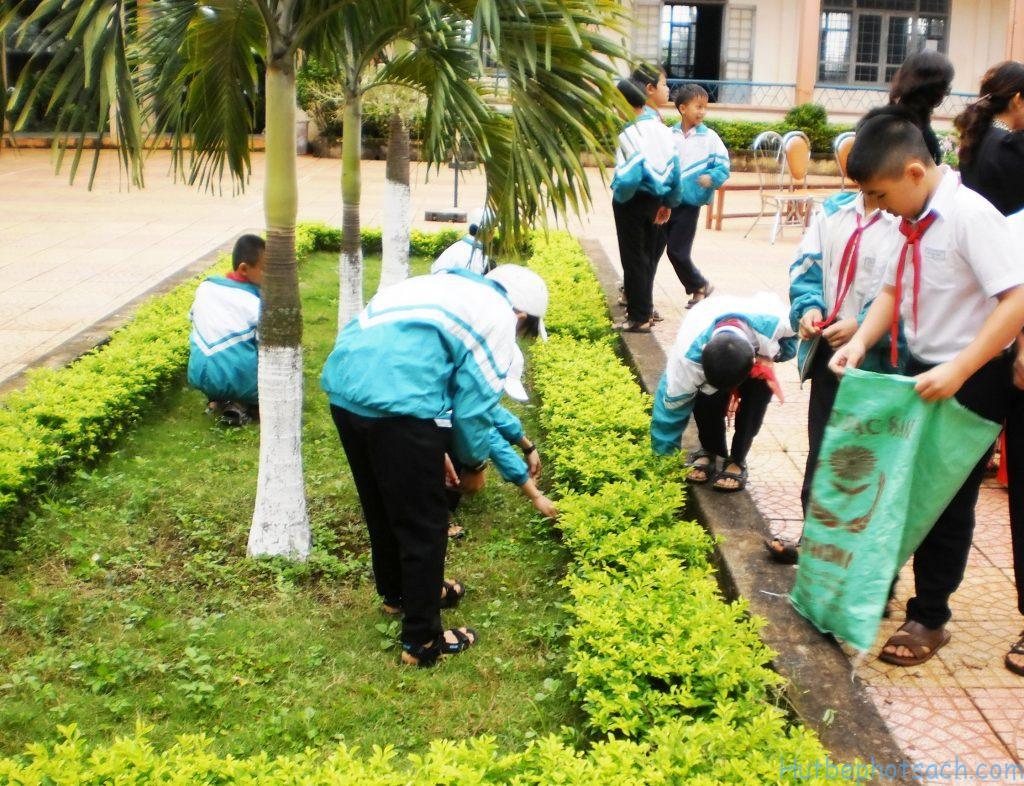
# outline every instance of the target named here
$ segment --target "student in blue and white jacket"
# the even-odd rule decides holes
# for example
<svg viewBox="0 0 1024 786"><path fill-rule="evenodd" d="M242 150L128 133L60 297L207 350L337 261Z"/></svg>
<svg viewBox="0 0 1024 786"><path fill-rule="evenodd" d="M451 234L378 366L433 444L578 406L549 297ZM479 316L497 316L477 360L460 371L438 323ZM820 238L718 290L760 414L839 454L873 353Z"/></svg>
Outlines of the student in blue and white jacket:
<svg viewBox="0 0 1024 786"><path fill-rule="evenodd" d="M504 390L518 335L539 335L547 305L547 287L537 274L517 265L502 265L484 277L462 270L407 279L376 294L360 315L342 329L320 377L357 488L370 536L373 568L377 589L389 610L403 610L402 662L431 666L441 654L459 654L477 641L476 633L467 627L442 631L440 609L454 605L466 591L458 582L444 582L448 510L446 495L445 435L436 421L451 412L453 453L466 468L461 474L461 490L472 493L483 486L486 462L491 452L492 413Z"/></svg>
<svg viewBox="0 0 1024 786"><path fill-rule="evenodd" d="M484 246L480 236L491 222L492 217L489 210L475 209L467 213L468 233L444 250L437 258L431 267L431 274L454 269L465 269L483 276L491 267L491 262L484 251Z"/></svg>
<svg viewBox="0 0 1024 786"><path fill-rule="evenodd" d="M682 194L679 161L671 131L663 123L658 107L668 101L668 90L664 72L640 67L629 80L620 80L618 87L636 113L636 118L620 133L612 184L613 210L623 275L623 291L626 301L627 319L618 329L628 332L650 333L654 316L653 285L658 259L661 253L659 226L668 220L672 208L679 204Z"/></svg>
<svg viewBox="0 0 1024 786"><path fill-rule="evenodd" d="M666 245L669 259L687 294L691 296L687 309L709 295L713 288L692 261L692 247L696 232L701 206L711 203L715 191L725 183L730 175L730 161L728 151L717 134L703 123L708 103L708 93L699 84L684 84L676 91L674 102L680 115L680 125L672 129L680 161L683 191L681 204L673 209L670 217L664 228L663 241Z"/></svg>
<svg viewBox="0 0 1024 786"><path fill-rule="evenodd" d="M265 261L265 241L257 235L245 234L236 241L232 256L233 271L225 277L213 276L202 282L197 289L190 315L192 325L188 369L188 382L207 396L209 402L207 412L211 414L218 413L226 425L243 425L258 414L258 339L257 330L260 313L260 293Z"/></svg>
<svg viewBox="0 0 1024 786"><path fill-rule="evenodd" d="M671 455L680 452L682 436L692 414L696 422L701 448L688 458L689 482L700 483L711 481L716 491L731 492L743 489L747 479L746 456L763 421L771 396L780 392L770 364L791 359L795 353L795 333L790 327L787 309L778 297L768 292L748 297L714 296L695 305L682 323L655 396L651 428L652 449L659 455ZM740 397L731 449L726 446L726 418L733 392Z"/></svg>

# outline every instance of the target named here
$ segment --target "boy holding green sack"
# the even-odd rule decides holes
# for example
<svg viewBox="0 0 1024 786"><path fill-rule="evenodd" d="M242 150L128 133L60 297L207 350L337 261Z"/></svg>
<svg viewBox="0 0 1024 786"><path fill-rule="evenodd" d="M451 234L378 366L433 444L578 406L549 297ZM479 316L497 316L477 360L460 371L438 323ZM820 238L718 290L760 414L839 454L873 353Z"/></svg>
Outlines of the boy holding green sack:
<svg viewBox="0 0 1024 786"><path fill-rule="evenodd" d="M915 390L924 401L938 401L955 397L962 406L996 425L1004 421L1010 396L1011 358L1007 351L1024 324L1024 265L1015 253L1005 218L981 196L961 185L955 171L935 165L920 131L903 108L897 105L872 111L863 120L848 161L849 176L884 209L900 218L905 243L899 255L889 263L884 286L855 335L834 354L829 367L838 375L861 364L867 353L884 335L897 336L901 317L909 350L907 373L915 378ZM975 521L974 508L987 456L982 456L914 553L915 597L908 602L906 623L885 644L880 659L905 667L925 662L950 640L945 626L951 616L948 601L963 579ZM927 460L942 463L944 456L929 456Z"/></svg>

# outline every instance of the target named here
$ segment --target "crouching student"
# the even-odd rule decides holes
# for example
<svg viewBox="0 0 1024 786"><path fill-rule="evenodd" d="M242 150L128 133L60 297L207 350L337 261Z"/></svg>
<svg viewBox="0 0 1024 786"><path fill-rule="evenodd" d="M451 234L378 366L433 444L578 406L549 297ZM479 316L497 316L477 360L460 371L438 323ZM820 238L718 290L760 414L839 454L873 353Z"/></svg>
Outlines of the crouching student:
<svg viewBox="0 0 1024 786"><path fill-rule="evenodd" d="M490 433L490 459L502 479L518 486L537 511L549 518L557 518L557 509L538 487L537 482L541 475L542 463L535 443L527 437L520 419L503 406L497 405L492 412L492 429ZM513 361L505 381L505 394L515 401L526 402L530 399L522 381L525 363L522 353L517 347L514 353ZM450 513L455 514L462 496L457 480L462 465L448 453L449 468L448 500ZM448 532L450 538L464 538L465 528L450 521ZM450 429L450 418L437 420L440 427ZM516 452L513 446L518 446L522 452L522 459Z"/></svg>
<svg viewBox="0 0 1024 786"><path fill-rule="evenodd" d="M190 315L192 325L187 378L190 385L202 391L208 399L207 414L219 414L225 425L242 426L258 416L258 339L257 330L260 313L260 288L264 273L265 241L257 235L245 234L236 241L232 255L233 270L225 277L213 276L202 282L197 289Z"/></svg>
<svg viewBox="0 0 1024 786"><path fill-rule="evenodd" d="M377 294L359 316L342 329L320 377L356 485L370 537L372 564L377 591L388 608L404 612L401 636L403 664L430 666L441 656L461 653L479 640L472 628L442 629L440 610L454 606L466 591L460 582L445 582L443 572L447 543L446 436L435 420L450 412L452 453L462 464L461 490L471 493L482 488L491 447L492 413L501 396L514 353L517 335L539 335L548 297L543 279L524 267L505 264L484 277L464 270L407 279Z"/></svg>
<svg viewBox="0 0 1024 786"><path fill-rule="evenodd" d="M877 197L880 207L900 218L904 245L887 268L884 286L855 335L835 353L829 364L836 374L861 365L869 350L887 333L896 336L901 317L908 347L906 373L916 378L916 390L926 402L954 397L965 407L995 423L1003 423L1009 406L1012 357L1007 351L1024 324L1024 266L1002 215L982 197L960 184L956 171L936 166L919 128L898 106L870 112L860 126L848 162L848 172L868 197ZM945 625L951 617L949 599L964 577L975 521L974 509L982 476L989 458L984 456L959 489L934 489L935 494L953 497L913 556L915 595L907 604L907 622L884 645L880 659L901 666L914 666L928 660L951 639ZM923 460L942 461L941 455Z"/></svg>
<svg viewBox="0 0 1024 786"><path fill-rule="evenodd" d="M491 262L484 251L482 236L487 227L491 222L491 214L489 210L475 209L467 213L468 233L444 250L431 267L431 274L456 269L466 270L483 275L491 269Z"/></svg>
<svg viewBox="0 0 1024 786"><path fill-rule="evenodd" d="M747 298L718 296L696 304L683 321L655 396L651 430L653 452L664 456L680 452L681 438L692 413L696 423L701 447L687 459L689 482L710 483L716 491L733 492L744 489L748 476L746 458L753 441L759 431L773 393L780 393L771 364L791 359L795 353L795 337L783 302L773 294L763 293ZM731 450L726 443L726 420L734 392L739 398Z"/></svg>
<svg viewBox="0 0 1024 786"><path fill-rule="evenodd" d="M881 288L888 261L897 256L902 245L898 219L878 208L877 201L857 191L828 199L801 241L796 260L790 269L790 323L799 333L797 360L800 379L811 383L807 418L808 452L801 492L801 505L805 516L822 440L838 389L838 379L827 366L833 352L847 343L856 331ZM891 363L889 341L887 337L869 352L862 367L882 373L895 373L900 369ZM767 544L772 560L793 565L798 559L798 543L775 537Z"/></svg>

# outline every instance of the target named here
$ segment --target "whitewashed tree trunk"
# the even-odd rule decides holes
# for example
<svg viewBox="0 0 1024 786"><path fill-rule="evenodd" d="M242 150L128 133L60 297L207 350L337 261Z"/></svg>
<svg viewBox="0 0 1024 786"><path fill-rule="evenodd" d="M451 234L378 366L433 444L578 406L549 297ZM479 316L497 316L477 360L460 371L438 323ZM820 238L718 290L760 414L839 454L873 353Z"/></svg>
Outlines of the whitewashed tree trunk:
<svg viewBox="0 0 1024 786"><path fill-rule="evenodd" d="M256 498L247 550L249 556L282 556L305 561L310 551L310 525L306 507L301 446L303 394L303 375L301 345L302 319L295 254L295 225L298 201L295 144L295 73L293 60L285 54L281 60L271 59L266 72L266 139L264 205L267 223L266 267L262 289L258 378L260 411L260 456Z"/></svg>
<svg viewBox="0 0 1024 786"><path fill-rule="evenodd" d="M260 465L256 503L247 551L250 556L281 556L304 561L309 555L311 540L304 486L301 436L303 393L303 372L301 347L263 346L259 353L260 433Z"/></svg>
<svg viewBox="0 0 1024 786"><path fill-rule="evenodd" d="M386 173L385 196L386 209L383 224L382 268L378 291L401 281L409 276L409 249L411 229L411 196L409 170L409 137L407 128L400 114L395 110L390 121Z"/></svg>
<svg viewBox="0 0 1024 786"><path fill-rule="evenodd" d="M358 94L347 96L343 117L342 162L342 182L341 186L343 211L342 224L342 244L339 261L339 275L340 283L338 321L339 330L360 313L362 307L363 273L360 216L361 180L361 103Z"/></svg>

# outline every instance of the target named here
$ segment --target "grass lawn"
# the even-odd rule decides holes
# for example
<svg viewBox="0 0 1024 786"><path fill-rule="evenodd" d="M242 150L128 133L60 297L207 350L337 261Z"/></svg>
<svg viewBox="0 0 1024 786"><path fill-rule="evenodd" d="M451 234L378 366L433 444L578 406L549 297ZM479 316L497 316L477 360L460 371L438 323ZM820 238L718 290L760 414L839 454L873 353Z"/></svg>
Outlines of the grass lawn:
<svg viewBox="0 0 1024 786"><path fill-rule="evenodd" d="M167 745L177 734L206 731L223 754L283 753L342 740L367 748L374 743L415 750L432 738L491 733L508 746L578 722L582 715L570 699L560 642L567 618L560 608L564 554L517 490L491 472L486 490L463 505L459 518L471 534L450 546L447 575L466 581L469 595L444 621L475 626L483 638L479 647L430 671L397 666L396 623L380 614L369 571L368 543L354 488L317 379L336 332L337 256L319 253L301 264L306 384L305 458L307 489L314 532L314 554L304 566L244 557L258 462L258 430L224 430L202 415L205 399L179 382L110 457L52 492L23 526L17 545L0 566L0 754L18 753L27 743L58 738L57 725L74 722L93 743L147 725L156 744ZM367 259L367 294L375 289L380 259ZM518 408L531 435L537 431L529 409ZM419 259L414 269L424 273L430 261Z"/></svg>

